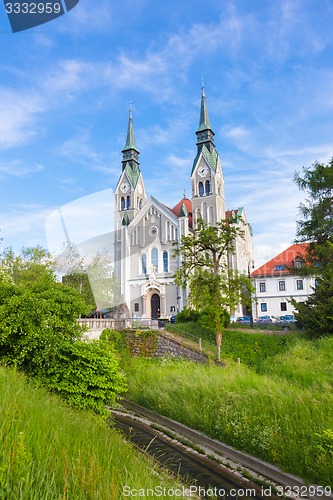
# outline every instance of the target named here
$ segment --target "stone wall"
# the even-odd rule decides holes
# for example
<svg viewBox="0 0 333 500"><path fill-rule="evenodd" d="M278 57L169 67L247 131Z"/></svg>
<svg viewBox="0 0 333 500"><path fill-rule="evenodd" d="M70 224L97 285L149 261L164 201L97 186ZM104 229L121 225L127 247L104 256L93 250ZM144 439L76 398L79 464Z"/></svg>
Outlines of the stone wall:
<svg viewBox="0 0 333 500"><path fill-rule="evenodd" d="M158 357L172 356L177 357L182 357L187 359L193 361L204 363L208 363L208 356L204 353L191 347L185 345L179 340L172 338L166 334L159 332L158 337L158 345L155 356Z"/></svg>
<svg viewBox="0 0 333 500"><path fill-rule="evenodd" d="M135 331L131 331L129 335L129 342L130 350L133 355L141 355L151 357L181 357L193 361L204 363L208 363L208 356L204 353L194 348L185 345L182 341L169 336L169 335L162 332L151 331L147 332Z"/></svg>

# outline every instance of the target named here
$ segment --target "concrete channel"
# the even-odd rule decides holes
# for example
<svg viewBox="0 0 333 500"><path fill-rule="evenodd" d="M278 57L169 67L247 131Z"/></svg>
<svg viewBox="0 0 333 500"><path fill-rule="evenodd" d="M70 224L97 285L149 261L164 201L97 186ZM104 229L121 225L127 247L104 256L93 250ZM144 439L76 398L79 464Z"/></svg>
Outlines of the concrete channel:
<svg viewBox="0 0 333 500"><path fill-rule="evenodd" d="M274 500L283 498L324 500L333 499L330 489L323 492L314 485L310 486L305 484L302 479L296 476L282 472L279 468L250 455L239 451L217 440L210 438L202 433L154 412L123 398L120 408L116 410L110 410L118 423L117 426L144 451L152 454L168 469L175 473L174 464L180 476L186 477L188 481L193 482L204 491L213 486L226 494L215 497L232 499L241 498L270 498ZM158 459L160 454L164 460ZM184 470L182 475L182 466Z"/></svg>

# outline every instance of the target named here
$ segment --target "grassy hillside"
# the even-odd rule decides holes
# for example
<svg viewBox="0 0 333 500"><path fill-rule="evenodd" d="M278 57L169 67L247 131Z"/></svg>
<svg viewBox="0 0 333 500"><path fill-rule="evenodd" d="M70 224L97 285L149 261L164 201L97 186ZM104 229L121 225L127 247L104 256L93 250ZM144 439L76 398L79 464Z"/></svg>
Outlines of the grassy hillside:
<svg viewBox="0 0 333 500"><path fill-rule="evenodd" d="M316 484L333 487L333 386L333 337L312 342L296 338L291 345L286 345L275 354L267 355L267 350L257 350L257 361L252 368L226 359L226 368L198 365L184 361L147 359L133 359L127 370L130 399L207 433L211 436L277 465ZM248 334L242 334L245 342Z"/></svg>
<svg viewBox="0 0 333 500"><path fill-rule="evenodd" d="M0 367L0 440L1 444L0 465L0 497L9 500L86 500L109 500L122 498L123 486L128 485L131 489L152 488L158 485L176 487L170 478L163 478L151 472L156 466L124 441L116 431L109 428L104 419L86 412L71 409L57 398L31 384L21 375L12 370Z"/></svg>

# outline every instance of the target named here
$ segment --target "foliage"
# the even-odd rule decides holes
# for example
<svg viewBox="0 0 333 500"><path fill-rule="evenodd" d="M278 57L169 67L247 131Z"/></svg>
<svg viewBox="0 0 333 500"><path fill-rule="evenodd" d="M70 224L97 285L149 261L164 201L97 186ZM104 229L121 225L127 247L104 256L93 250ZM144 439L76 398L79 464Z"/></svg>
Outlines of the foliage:
<svg viewBox="0 0 333 500"><path fill-rule="evenodd" d="M252 286L248 277L230 269L228 265L228 256L234 252L236 239L245 237L238 224L238 217L218 222L215 226L209 226L204 220L198 219L197 230L191 235L182 237L181 242L175 253L182 256L181 266L176 273L175 282L183 288L189 285L191 302L198 311L205 311L209 326L216 334L217 343L220 343L222 333L221 314L223 310L232 310L241 302L248 303ZM215 310L215 317L210 313Z"/></svg>
<svg viewBox="0 0 333 500"><path fill-rule="evenodd" d="M77 324L77 319L84 306L81 296L73 289L57 281L47 264L25 261L11 253L10 260L13 264L11 270L12 282L0 281L0 362L15 366L36 378L53 390L60 393L73 404L103 412L103 404L114 401L116 392L124 390L125 387L115 354L111 347L104 350L97 344L80 341L84 330Z"/></svg>
<svg viewBox="0 0 333 500"><path fill-rule="evenodd" d="M93 410L97 413L106 414L105 405L113 405L116 401L116 396L126 390L125 378L119 369L119 362L111 345L95 341L88 342L79 341L75 342L63 342L52 358L52 362L38 370L35 377L53 392L57 393L75 407Z"/></svg>
<svg viewBox="0 0 333 500"><path fill-rule="evenodd" d="M285 352L298 341L299 337L292 335L274 335L276 334L267 335L259 333L250 333L235 331L230 327L224 331L224 343L223 356L225 360L229 358L236 362L239 357L241 362L252 368L260 372L262 371L262 367L266 360L270 363L274 356ZM167 329L176 334L181 330L181 336L186 336L187 331L190 338L202 339L211 342L212 338L211 331L197 323L183 323L185 324L169 325Z"/></svg>
<svg viewBox="0 0 333 500"><path fill-rule="evenodd" d="M2 271L11 277L14 283L19 284L31 283L41 278L49 277L50 279L54 279L54 263L50 255L46 250L39 246L31 248L23 248L20 254L16 256L11 248L6 248L2 253L0 259L0 263Z"/></svg>
<svg viewBox="0 0 333 500"><path fill-rule="evenodd" d="M120 434L103 420L89 412L71 408L59 398L34 384L21 374L12 369L0 367L0 440L1 444L0 465L0 498L8 500L48 499L53 500L66 499L81 500L104 499L117 500L123 496L123 487L130 484L133 489L146 488L155 488L158 484L169 488L176 487L175 480L168 477L149 459L123 439Z"/></svg>
<svg viewBox="0 0 333 500"><path fill-rule="evenodd" d="M188 308L185 308L177 314L176 319L176 323L182 323L193 322L197 321L199 317L199 313L197 310L193 309L186 307Z"/></svg>
<svg viewBox="0 0 333 500"><path fill-rule="evenodd" d="M158 332L151 330L135 330L129 329L119 332L105 328L100 337L100 341L107 342L112 345L121 356L123 362L128 360L130 353L134 353L143 356L151 356L155 355L158 345Z"/></svg>
<svg viewBox="0 0 333 500"><path fill-rule="evenodd" d="M129 385L129 397L136 402L201 431L213 437L278 466L289 472L303 477L307 481L333 487L333 464L331 452L331 434L328 430L333 428L333 417L331 409L333 401L331 370L333 351L333 338L314 341L298 339L277 355L267 357L259 374L242 363L238 365L230 362L223 368L213 365L204 365L170 360L166 363L153 359L134 358L127 369ZM274 337L266 336L269 341L275 342ZM311 373L309 377L305 374L309 368ZM319 445L323 447L325 452L320 451ZM305 368L302 362L306 358Z"/></svg>
<svg viewBox="0 0 333 500"><path fill-rule="evenodd" d="M295 181L300 189L306 192L309 197L306 202L300 205L301 220L297 221L297 241L309 243L304 264L297 272L303 275L317 276L317 280L314 292L305 303L292 302L297 311L296 317L300 325L313 337L329 334L333 335L333 284L333 161L333 157L328 164L314 163L311 168L303 168L303 175L295 173Z"/></svg>

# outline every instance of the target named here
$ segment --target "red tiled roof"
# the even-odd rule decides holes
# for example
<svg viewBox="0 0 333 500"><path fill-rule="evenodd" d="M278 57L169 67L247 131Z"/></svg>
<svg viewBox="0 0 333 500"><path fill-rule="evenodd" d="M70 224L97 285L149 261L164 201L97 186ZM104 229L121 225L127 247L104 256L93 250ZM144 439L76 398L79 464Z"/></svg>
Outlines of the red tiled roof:
<svg viewBox="0 0 333 500"><path fill-rule="evenodd" d="M193 221L192 214L192 204L191 200L186 197L184 197L170 210L178 217L182 216L181 215L181 210L184 203L185 206L188 214L189 220L189 226L192 227L192 219Z"/></svg>
<svg viewBox="0 0 333 500"><path fill-rule="evenodd" d="M250 274L253 277L272 275L281 275L290 273L289 268L294 267L295 258L299 257L305 260L306 250L308 246L307 242L302 244L294 244L289 247L285 250Z"/></svg>

